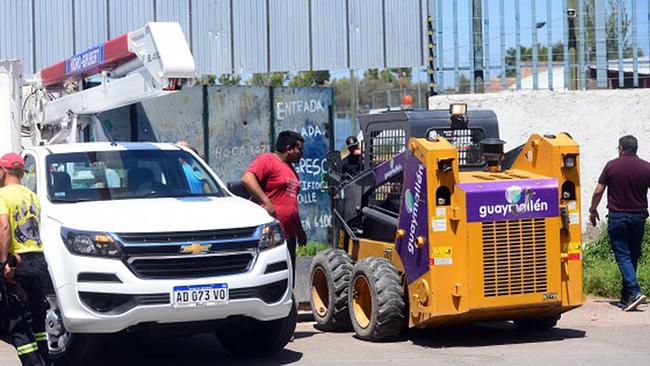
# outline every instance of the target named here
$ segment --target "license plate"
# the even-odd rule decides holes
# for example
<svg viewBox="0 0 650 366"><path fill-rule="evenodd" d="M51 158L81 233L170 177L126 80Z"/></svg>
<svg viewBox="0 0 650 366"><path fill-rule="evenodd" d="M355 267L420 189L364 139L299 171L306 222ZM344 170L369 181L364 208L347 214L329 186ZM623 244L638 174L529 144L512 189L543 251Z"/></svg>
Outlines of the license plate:
<svg viewBox="0 0 650 366"><path fill-rule="evenodd" d="M171 295L172 297L172 306L175 308L204 306L210 306L228 303L229 299L229 290L227 284L210 284L208 285L176 286L174 287Z"/></svg>

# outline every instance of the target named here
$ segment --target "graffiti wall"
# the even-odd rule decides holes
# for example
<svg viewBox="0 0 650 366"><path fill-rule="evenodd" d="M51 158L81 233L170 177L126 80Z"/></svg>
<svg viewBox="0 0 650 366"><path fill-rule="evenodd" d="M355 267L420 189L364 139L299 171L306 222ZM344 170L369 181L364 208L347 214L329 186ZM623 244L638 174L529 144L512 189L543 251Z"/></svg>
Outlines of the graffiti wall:
<svg viewBox="0 0 650 366"><path fill-rule="evenodd" d="M278 132L290 129L301 134L305 140L303 158L295 167L301 178L301 189L299 200L302 223L310 241L327 242L331 215L327 193L321 191L321 183L325 166L325 158L332 142L332 90L328 88L289 88L197 86L164 97L148 100L139 104L102 113L99 117L108 133L117 141L152 141L165 142L188 141L209 164L224 182L238 182L252 160L259 154L272 150Z"/></svg>
<svg viewBox="0 0 650 366"><path fill-rule="evenodd" d="M327 230L331 222L331 215L330 204L327 192L321 191L327 153L330 149L330 124L332 89L298 88L274 88L273 103L276 134L284 130L290 130L300 133L305 140L302 160L295 166L301 181L301 189L299 195L299 200L302 223L309 240L327 242Z"/></svg>
<svg viewBox="0 0 650 366"><path fill-rule="evenodd" d="M226 182L239 181L245 170L253 159L259 154L270 151L271 119L269 88L260 87L208 87L209 123L208 141L210 150L209 163L222 180Z"/></svg>

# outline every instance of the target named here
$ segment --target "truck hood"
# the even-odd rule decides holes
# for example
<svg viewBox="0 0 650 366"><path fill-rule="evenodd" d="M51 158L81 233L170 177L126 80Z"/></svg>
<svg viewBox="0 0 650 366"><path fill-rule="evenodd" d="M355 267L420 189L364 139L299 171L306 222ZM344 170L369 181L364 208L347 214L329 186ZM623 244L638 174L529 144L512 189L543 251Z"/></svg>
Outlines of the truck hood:
<svg viewBox="0 0 650 366"><path fill-rule="evenodd" d="M210 230L256 226L273 221L264 209L254 203L238 197L187 197L183 198L159 198L48 204L46 216L59 222L66 228L88 231L115 232L123 233L134 232L165 232Z"/></svg>

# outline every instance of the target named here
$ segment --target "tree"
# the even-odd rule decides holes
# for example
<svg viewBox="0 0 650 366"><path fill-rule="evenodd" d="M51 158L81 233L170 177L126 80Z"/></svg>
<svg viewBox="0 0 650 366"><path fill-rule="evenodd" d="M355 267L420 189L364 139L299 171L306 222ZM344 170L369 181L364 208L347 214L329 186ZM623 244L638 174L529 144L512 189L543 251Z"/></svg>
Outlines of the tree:
<svg viewBox="0 0 650 366"><path fill-rule="evenodd" d="M400 78L400 74L403 79L411 80L412 76L412 68L390 68L388 69L383 69L380 71L377 69L367 69L364 73L364 79L384 80L389 83L392 83Z"/></svg>
<svg viewBox="0 0 650 366"><path fill-rule="evenodd" d="M247 79L247 84L253 86L283 86L288 77L288 72L274 72L272 73L260 73L254 74L248 81Z"/></svg>
<svg viewBox="0 0 650 366"><path fill-rule="evenodd" d="M195 79L196 83L202 85L214 85L216 78L216 76L212 74L205 74L200 76Z"/></svg>
<svg viewBox="0 0 650 366"><path fill-rule="evenodd" d="M289 82L289 86L294 87L307 87L322 86L326 85L329 81L330 77L329 71L325 70L326 71L306 71L297 73Z"/></svg>
<svg viewBox="0 0 650 366"><path fill-rule="evenodd" d="M340 78L331 80L330 85L334 91L334 103L337 110L349 110L351 104L352 96L352 87L351 82L349 78Z"/></svg>
<svg viewBox="0 0 650 366"><path fill-rule="evenodd" d="M512 47L506 51L506 62L507 68L506 73L506 77L514 77L516 70L513 69L516 67L516 48ZM564 60L563 47L564 47L563 42L560 41L552 45L552 62L560 62ZM521 46L520 51L520 63L531 63L533 58L532 55L532 48ZM546 63L548 60L548 48L546 45L538 44L538 63Z"/></svg>
<svg viewBox="0 0 650 366"><path fill-rule="evenodd" d="M620 2L620 12L618 7L619 3L616 1L609 1L606 18L606 36L607 60L618 60L618 30L617 23L619 15L621 16L621 26L623 58L630 58L633 54L633 49L630 43L630 35L629 33L631 24L627 13L625 0ZM596 42L595 19L595 0L585 0L585 49L586 47L585 59L587 63L596 63ZM643 51L639 47L638 55L643 57Z"/></svg>
<svg viewBox="0 0 650 366"><path fill-rule="evenodd" d="M241 81L241 77L238 75L227 75L225 74L218 77L218 84L225 86L234 86L238 85Z"/></svg>
<svg viewBox="0 0 650 366"><path fill-rule="evenodd" d="M458 93L453 85L444 89L443 94L466 94L470 93L470 80L464 73L460 73L458 83Z"/></svg>

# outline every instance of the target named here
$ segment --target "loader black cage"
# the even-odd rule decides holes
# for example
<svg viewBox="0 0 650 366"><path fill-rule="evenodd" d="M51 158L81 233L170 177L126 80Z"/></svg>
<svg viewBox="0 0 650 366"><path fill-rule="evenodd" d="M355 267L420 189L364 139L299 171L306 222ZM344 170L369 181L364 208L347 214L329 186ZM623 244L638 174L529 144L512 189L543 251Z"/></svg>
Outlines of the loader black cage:
<svg viewBox="0 0 650 366"><path fill-rule="evenodd" d="M396 111L364 115L359 118L364 137L364 168L369 168L389 159L406 149L406 143L411 137L422 138L428 138L436 135L441 136L457 147L459 154L459 163L461 170L470 170L484 167L486 163L481 155L480 141L486 138L499 137L497 118L493 111L483 110L469 111L466 120L462 122L452 121L448 110L434 110L430 111Z"/></svg>
<svg viewBox="0 0 650 366"><path fill-rule="evenodd" d="M469 111L466 117L452 120L447 109L427 111L394 111L360 116L360 123L364 138L363 145L363 170L355 176L344 177L337 168L333 167L342 178L337 186L335 178L331 193L333 213L335 217L333 227L333 241L337 247L340 239L339 231L344 229L346 237L354 238L357 234L372 240L393 242L398 224L403 188L403 173L397 174L387 181L376 179L374 167L406 150L409 138L434 138L442 136L457 148L460 170L483 170L486 166L486 161L482 158L480 143L483 139L500 137L495 112L484 110ZM435 198L439 205L449 205L451 193L448 188L437 191Z"/></svg>

